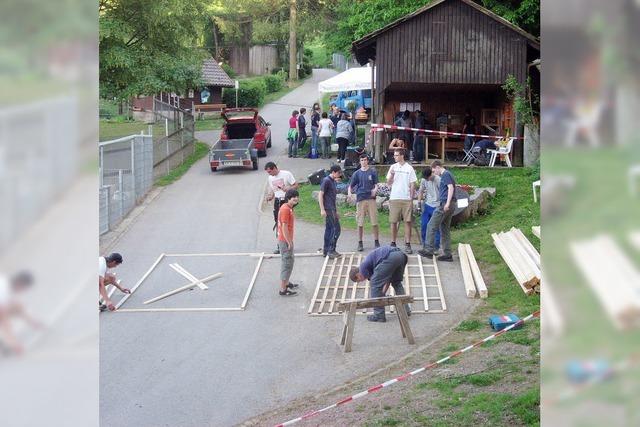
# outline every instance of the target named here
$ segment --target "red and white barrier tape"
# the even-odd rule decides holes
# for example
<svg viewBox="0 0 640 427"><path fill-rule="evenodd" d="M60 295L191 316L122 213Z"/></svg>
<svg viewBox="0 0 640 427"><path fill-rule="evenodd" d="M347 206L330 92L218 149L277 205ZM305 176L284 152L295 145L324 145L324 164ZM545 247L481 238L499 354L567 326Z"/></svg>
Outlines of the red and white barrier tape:
<svg viewBox="0 0 640 427"><path fill-rule="evenodd" d="M414 131L420 133L426 133L435 134L443 136L445 135L456 136L466 136L486 138L492 138L499 139L508 138L504 136L494 135L471 134L454 132L438 131L425 129L405 127L393 125L375 124L371 124L371 132L376 131L382 131L386 129L391 130L399 130ZM520 137L509 137L515 139L523 139Z"/></svg>
<svg viewBox="0 0 640 427"><path fill-rule="evenodd" d="M443 363L450 359L455 357L487 342L530 320L535 317L539 317L540 311L538 310L513 324L473 344L454 352L447 356L439 360L407 373L395 378L343 399L331 405L321 409L313 411L299 417L277 425L276 427L282 427L292 425L298 422L315 416L321 413L352 401L409 378Z"/></svg>

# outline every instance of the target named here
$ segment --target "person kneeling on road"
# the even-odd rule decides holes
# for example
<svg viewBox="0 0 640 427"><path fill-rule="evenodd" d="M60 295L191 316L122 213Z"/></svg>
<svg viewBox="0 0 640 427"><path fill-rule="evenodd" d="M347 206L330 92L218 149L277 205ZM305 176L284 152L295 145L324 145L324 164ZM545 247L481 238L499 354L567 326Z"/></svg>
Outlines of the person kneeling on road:
<svg viewBox="0 0 640 427"><path fill-rule="evenodd" d="M389 285L393 286L396 295L404 295L405 293L402 282L404 272L408 259L407 255L397 247L389 246L383 246L372 251L365 259L359 267L355 267L350 270L349 276L352 281L357 282L361 282L368 279L370 282L371 294L371 298L378 298L384 296ZM375 307L373 315L366 316L368 321L377 322L386 322L385 311L385 307ZM411 312L408 303L405 307L409 316Z"/></svg>
<svg viewBox="0 0 640 427"><path fill-rule="evenodd" d="M98 267L99 277L99 293L101 297L99 304L100 310L103 311L108 308L110 311L114 311L115 307L108 295L105 287L110 284L114 286L122 292L127 294L131 293L129 289L120 286L120 281L116 279L115 274L109 272L109 269L115 268L123 262L122 256L118 253L113 253L106 257L99 257L99 263Z"/></svg>
<svg viewBox="0 0 640 427"><path fill-rule="evenodd" d="M293 241L294 237L294 227L295 217L293 209L299 202L299 194L297 190L293 189L288 189L284 198L284 203L280 208L278 216L278 244L281 257L281 268L280 277L281 281L279 295L284 296L290 296L298 294L290 289L298 287L300 285L289 282L294 263L294 252L293 254L294 245Z"/></svg>

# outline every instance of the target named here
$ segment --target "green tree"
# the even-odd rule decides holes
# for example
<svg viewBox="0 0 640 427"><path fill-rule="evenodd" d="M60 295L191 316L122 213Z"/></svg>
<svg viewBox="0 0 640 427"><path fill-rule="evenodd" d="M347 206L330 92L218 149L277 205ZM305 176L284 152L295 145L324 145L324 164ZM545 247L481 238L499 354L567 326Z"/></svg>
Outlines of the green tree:
<svg viewBox="0 0 640 427"><path fill-rule="evenodd" d="M369 0L365 1L339 0L330 5L326 13L326 23L324 40L327 47L331 52L341 52L349 56L352 42L391 23L396 20L430 3L432 0ZM540 13L539 0L477 0L476 2L534 35L539 37L539 17Z"/></svg>
<svg viewBox="0 0 640 427"><path fill-rule="evenodd" d="M204 0L101 0L99 4L100 89L100 97L124 99L136 95L149 95L164 91L183 93L190 87L197 86L201 84L201 67L205 52L194 47L200 43L205 18L203 13L205 9Z"/></svg>

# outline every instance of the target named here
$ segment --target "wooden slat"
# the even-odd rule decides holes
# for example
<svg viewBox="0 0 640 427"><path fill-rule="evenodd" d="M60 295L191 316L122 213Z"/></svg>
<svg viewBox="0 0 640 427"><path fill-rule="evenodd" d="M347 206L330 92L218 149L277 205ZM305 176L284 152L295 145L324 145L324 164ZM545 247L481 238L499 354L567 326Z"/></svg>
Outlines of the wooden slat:
<svg viewBox="0 0 640 427"><path fill-rule="evenodd" d="M343 289L341 297L341 301L344 301L346 299L346 295L349 284L350 279L349 278L349 271L350 271L353 264L354 253L353 255L353 252L350 256L349 263L347 267L347 269L344 275L343 284ZM334 292L334 296L330 305L329 311L332 313L335 302L335 294Z"/></svg>
<svg viewBox="0 0 640 427"><path fill-rule="evenodd" d="M146 279L160 262L165 256L163 252L147 271L131 289L129 294L125 294L125 295L115 306L116 310L125 303L130 296L134 294L137 289Z"/></svg>
<svg viewBox="0 0 640 427"><path fill-rule="evenodd" d="M253 288L256 281L256 279L262 263L264 259L264 255L260 257L253 274L248 288L246 292L242 302L241 307L244 310L247 304L248 300Z"/></svg>
<svg viewBox="0 0 640 427"><path fill-rule="evenodd" d="M476 259L474 255L471 247L468 243L463 246L466 250L467 258L472 274L475 286L477 288L480 298L488 298L488 291L485 283L482 276L478 265Z"/></svg>
<svg viewBox="0 0 640 427"><path fill-rule="evenodd" d="M460 243L458 245L458 251L463 278L463 283L465 288L466 294L468 298L475 298L476 294L477 294L475 284L474 286L473 278L468 258L468 255L464 244Z"/></svg>
<svg viewBox="0 0 640 427"><path fill-rule="evenodd" d="M324 290L323 295L320 301L320 304L318 309L318 313L322 312L325 304L328 293L329 287L332 283L332 281L335 269L338 259L339 258L334 258L334 261L331 268L330 272L330 276L328 280L327 281L326 286Z"/></svg>
<svg viewBox="0 0 640 427"><path fill-rule="evenodd" d="M439 270L437 266L437 261L435 255L434 255L432 259L433 259L433 263L435 268L436 276L436 280L438 288L441 305L443 311L446 311L447 309L440 277Z"/></svg>
<svg viewBox="0 0 640 427"><path fill-rule="evenodd" d="M325 257L323 265L318 279L315 291L310 303L308 311L308 314L311 314L313 310L324 277L324 274L327 264L329 258ZM335 265L335 261L334 259L334 263Z"/></svg>
<svg viewBox="0 0 640 427"><path fill-rule="evenodd" d="M420 268L421 276L421 284L423 295L423 302L424 310L427 311L429 310L428 301L428 297L425 277L423 270L424 270L422 264L421 256L418 256L419 270Z"/></svg>
<svg viewBox="0 0 640 427"><path fill-rule="evenodd" d="M511 230L526 251L529 256L534 262L539 270L541 267L541 261L539 252L535 248L523 233L520 229L514 227Z"/></svg>
<svg viewBox="0 0 640 427"><path fill-rule="evenodd" d="M207 277L203 279L198 279L186 285L180 287L148 300L143 302L144 305L149 304L179 293L197 286L197 283L200 282L204 283L218 278L224 275L221 273L217 273Z"/></svg>
<svg viewBox="0 0 640 427"><path fill-rule="evenodd" d="M339 288L341 287L340 283L344 281L342 280L344 273L343 269L345 266L346 255L341 257L341 262L338 271L335 284L329 306L328 311L332 313L334 307Z"/></svg>

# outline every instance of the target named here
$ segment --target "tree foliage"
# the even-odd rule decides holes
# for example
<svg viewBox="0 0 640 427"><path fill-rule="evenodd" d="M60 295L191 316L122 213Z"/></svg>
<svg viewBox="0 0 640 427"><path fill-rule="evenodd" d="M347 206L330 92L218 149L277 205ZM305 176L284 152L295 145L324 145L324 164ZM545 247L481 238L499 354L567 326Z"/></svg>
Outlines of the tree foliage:
<svg viewBox="0 0 640 427"><path fill-rule="evenodd" d="M134 95L153 94L163 91L170 91L182 93L190 87L198 86L201 82L201 69L204 52L194 48L199 42L204 22L204 0L101 0L99 8L100 86L101 97L124 99Z"/></svg>
<svg viewBox="0 0 640 427"><path fill-rule="evenodd" d="M326 13L327 29L324 39L328 49L333 52L350 53L352 42L391 23L396 20L430 3L432 0L369 0L363 1L339 0L330 5ZM539 17L540 11L539 0L473 0L477 3L485 7L534 35L539 37Z"/></svg>

